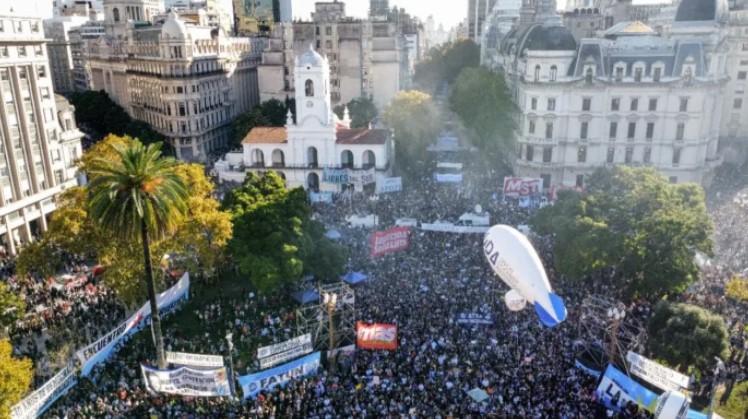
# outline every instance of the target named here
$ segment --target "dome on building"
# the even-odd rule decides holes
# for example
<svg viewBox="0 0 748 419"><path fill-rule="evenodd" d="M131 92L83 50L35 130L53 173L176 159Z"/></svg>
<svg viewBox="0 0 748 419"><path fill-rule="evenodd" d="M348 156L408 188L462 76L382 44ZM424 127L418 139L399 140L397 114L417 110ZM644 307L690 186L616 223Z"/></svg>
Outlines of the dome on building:
<svg viewBox="0 0 748 419"><path fill-rule="evenodd" d="M325 60L323 56L316 52L311 44L308 51L307 51L299 57L298 65L303 67L308 66L317 67L321 67Z"/></svg>
<svg viewBox="0 0 748 419"><path fill-rule="evenodd" d="M675 22L693 22L716 21L721 21L725 19L729 10L727 0L682 0L677 10Z"/></svg>
<svg viewBox="0 0 748 419"><path fill-rule="evenodd" d="M163 24L161 29L161 33L162 37L166 37L174 39L185 39L187 36L187 29L185 24L173 10L168 14L167 18Z"/></svg>
<svg viewBox="0 0 748 419"><path fill-rule="evenodd" d="M570 30L563 26L555 26L535 25L529 27L520 41L519 48L517 49L518 55L522 55L525 50L540 51L565 51L576 50L576 42Z"/></svg>

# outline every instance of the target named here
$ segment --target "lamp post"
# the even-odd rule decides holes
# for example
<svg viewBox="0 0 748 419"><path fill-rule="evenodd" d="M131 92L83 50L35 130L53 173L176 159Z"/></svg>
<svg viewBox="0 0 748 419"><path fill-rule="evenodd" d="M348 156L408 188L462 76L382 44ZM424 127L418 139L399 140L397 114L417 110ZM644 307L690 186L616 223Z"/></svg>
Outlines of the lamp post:
<svg viewBox="0 0 748 419"><path fill-rule="evenodd" d="M231 397L234 398L236 393L235 390L234 376L233 355L233 334L230 332L228 332L225 337L227 342L229 366L228 370L229 388L230 386Z"/></svg>
<svg viewBox="0 0 748 419"><path fill-rule="evenodd" d="M609 362L613 364L618 354L618 335L620 326L626 314L625 307L620 304L607 310L607 316L611 321L610 344L608 351Z"/></svg>
<svg viewBox="0 0 748 419"><path fill-rule="evenodd" d="M710 419L714 417L714 406L716 395L717 386L718 386L721 373L725 370L725 366L723 361L719 357L715 357L715 361L714 376L712 382L712 386L710 394L710 400L709 413L708 418Z"/></svg>
<svg viewBox="0 0 748 419"><path fill-rule="evenodd" d="M334 322L334 313L336 309L337 299L338 297L336 293L323 293L323 303L327 309L328 323L328 334L329 338L328 349L328 354L334 350L335 346L336 338L336 334ZM330 363L331 372L335 370L335 363L333 359Z"/></svg>

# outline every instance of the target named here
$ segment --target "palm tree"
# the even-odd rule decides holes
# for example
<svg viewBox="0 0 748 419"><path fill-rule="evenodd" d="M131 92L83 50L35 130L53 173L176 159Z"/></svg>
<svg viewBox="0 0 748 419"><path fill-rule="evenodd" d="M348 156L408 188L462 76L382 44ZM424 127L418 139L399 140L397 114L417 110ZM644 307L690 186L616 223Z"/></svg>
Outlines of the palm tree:
<svg viewBox="0 0 748 419"><path fill-rule="evenodd" d="M115 146L115 158L110 160L101 158L94 160L88 173L91 179L88 188L88 214L99 225L121 239L133 241L142 240L146 284L150 303L152 319L152 332L158 360L158 365L162 370L166 366L160 320L157 303L150 247L150 241L162 237L172 229L175 223L186 211L187 190L184 183L174 170L177 163L172 157L162 157L160 144L152 144L145 146L137 139L124 146Z"/></svg>

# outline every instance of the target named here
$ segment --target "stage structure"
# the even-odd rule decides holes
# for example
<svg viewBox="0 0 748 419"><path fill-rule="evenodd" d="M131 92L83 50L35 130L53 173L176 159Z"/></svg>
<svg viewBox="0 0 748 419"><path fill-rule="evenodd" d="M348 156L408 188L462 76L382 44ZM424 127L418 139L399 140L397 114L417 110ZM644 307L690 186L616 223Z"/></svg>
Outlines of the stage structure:
<svg viewBox="0 0 748 419"><path fill-rule="evenodd" d="M355 344L355 323L356 319L355 306L355 291L347 284L341 281L330 284L318 284L318 291L319 299L314 303L303 305L297 309L297 322L298 334L311 333L315 350L327 350L345 346Z"/></svg>

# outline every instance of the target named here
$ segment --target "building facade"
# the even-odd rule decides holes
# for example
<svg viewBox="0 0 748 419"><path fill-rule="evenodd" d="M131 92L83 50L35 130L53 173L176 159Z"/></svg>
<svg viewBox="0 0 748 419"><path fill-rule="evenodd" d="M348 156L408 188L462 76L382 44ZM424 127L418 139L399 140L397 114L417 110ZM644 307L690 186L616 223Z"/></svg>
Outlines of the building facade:
<svg viewBox="0 0 748 419"><path fill-rule="evenodd" d="M468 37L477 44L479 44L483 36L483 32L486 20L490 15L494 8L498 0L468 0L467 4L468 6L467 15Z"/></svg>
<svg viewBox="0 0 748 419"><path fill-rule="evenodd" d="M153 21L123 20L123 14L144 16L144 12L137 10L149 10L153 0L142 0L139 7L132 4L137 0L121 0L128 4L121 4L119 0L105 0L106 22L106 35L88 44L88 65L93 90L103 90L134 118L148 123L167 138L176 151L178 158L189 161L205 161L228 146L230 138L230 124L236 116L253 108L258 102L257 67L264 44L260 38L235 38L225 36L222 30L211 27L204 22L192 23L184 20L173 11L164 16L148 11Z"/></svg>
<svg viewBox="0 0 748 419"><path fill-rule="evenodd" d="M292 22L292 0L233 0L236 34L245 36L262 35L267 35L272 31L275 24L282 22Z"/></svg>
<svg viewBox="0 0 748 419"><path fill-rule="evenodd" d="M248 172L277 171L286 181L288 188L303 187L312 191L338 192L355 186L338 182L328 182L324 175L331 172L364 175L369 174L372 181L381 182L389 173L394 156L394 146L387 130L379 129L350 129L349 117L339 120L332 110L330 78L330 62L311 48L295 60L295 78L296 120L295 124L290 113L285 127L256 127L244 138L242 152L229 153L213 167L221 181L242 182ZM373 190L376 182L364 183Z"/></svg>
<svg viewBox="0 0 748 419"><path fill-rule="evenodd" d="M71 36L71 32L89 21L88 15L78 16L61 16L48 19L43 22L45 35L49 40L47 44L47 48L54 88L56 92L65 93L70 93L76 90L75 75L74 50L78 50L79 48L75 34Z"/></svg>
<svg viewBox="0 0 748 419"><path fill-rule="evenodd" d="M578 43L570 30L562 26L555 12L555 2L549 1L533 10L528 24L520 25L502 40L500 60L520 111L518 145L515 170L518 175L543 179L544 187L561 186L584 186L586 177L599 167L618 165L653 166L674 182L708 183L712 169L721 162L718 152L722 102L721 92L727 81L725 49L721 47L719 29L724 15L713 10L710 16L693 17L685 14L676 19L673 31L680 30L680 35L663 37L641 22L616 25L605 33L604 37L584 39ZM684 0L680 7L689 7Z"/></svg>
<svg viewBox="0 0 748 419"><path fill-rule="evenodd" d="M52 79L41 19L11 15L0 15L0 132L0 240L5 252L15 256L19 248L47 229L48 216L56 208L55 199L65 188L77 185L75 161L81 154L81 139L83 135L75 126L72 107L61 97L54 95Z"/></svg>

